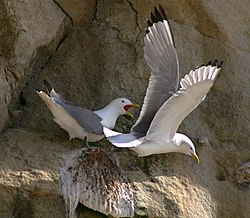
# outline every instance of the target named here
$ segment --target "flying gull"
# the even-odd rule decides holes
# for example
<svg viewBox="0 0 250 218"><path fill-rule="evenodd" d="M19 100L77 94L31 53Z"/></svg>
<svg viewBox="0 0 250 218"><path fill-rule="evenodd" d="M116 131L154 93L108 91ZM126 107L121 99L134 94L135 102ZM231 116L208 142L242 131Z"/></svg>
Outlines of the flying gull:
<svg viewBox="0 0 250 218"><path fill-rule="evenodd" d="M146 35L144 39L145 48L144 46L145 59L151 70L151 75L140 115L137 121L128 134L123 134L104 128L104 132L110 142L117 147L127 147L136 152L140 156L146 156L154 154L173 152L183 153L192 156L199 164L199 159L195 151L195 147L190 138L183 134L176 132L179 126L186 116L194 110L205 98L216 79L221 69L222 62L214 61L196 68L186 75L180 81L180 88L178 87L179 79L179 65L175 47L168 20L164 11L160 4L158 9L154 7L154 13L151 13L151 21L147 20L148 26L146 30Z"/></svg>
<svg viewBox="0 0 250 218"><path fill-rule="evenodd" d="M43 91L37 91L38 94L42 99L48 107L54 116L54 120L60 127L68 132L70 139L77 138L81 139L86 141L86 145L88 146L87 142L95 142L101 140L104 136L103 127L106 127L110 129L114 128L117 118L121 115L128 114L126 115L133 116L128 110L132 107L140 107L136 104L132 104L128 99L124 98L118 98L112 101L105 107L97 111L93 111L75 106L63 99L61 95L54 90L45 78L43 81L45 89L47 94Z"/></svg>

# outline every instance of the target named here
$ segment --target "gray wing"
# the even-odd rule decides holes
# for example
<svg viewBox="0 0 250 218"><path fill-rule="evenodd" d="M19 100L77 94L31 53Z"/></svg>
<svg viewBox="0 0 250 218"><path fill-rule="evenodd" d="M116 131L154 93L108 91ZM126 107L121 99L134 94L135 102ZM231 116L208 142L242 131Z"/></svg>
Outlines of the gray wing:
<svg viewBox="0 0 250 218"><path fill-rule="evenodd" d="M81 107L74 106L63 100L58 98L53 98L52 96L52 100L57 104L61 106L70 116L74 118L77 123L86 131L90 133L98 134L99 135L103 135L103 127L101 123L102 120L103 119L93 112L87 109L79 108Z"/></svg>
<svg viewBox="0 0 250 218"><path fill-rule="evenodd" d="M156 113L163 104L172 94L176 92L178 88L179 74L179 67L177 55L168 21L164 11L160 5L159 7L159 11L156 7L154 13L155 14L151 13L151 18L152 22L148 20L148 27L146 30L146 35L144 39L145 46L144 47L145 59L147 63L151 69L151 76L149 80L149 84L147 90L140 115L137 121L133 127L132 127L131 131L135 133L141 133L146 134L147 131Z"/></svg>
<svg viewBox="0 0 250 218"><path fill-rule="evenodd" d="M126 148L139 146L137 145L141 144L145 137L145 134L136 133L132 133L124 134L111 130L105 127L103 129L105 135L110 142L117 147L121 147Z"/></svg>
<svg viewBox="0 0 250 218"><path fill-rule="evenodd" d="M132 148L134 146L131 143L131 142L139 139L144 137L144 134L136 133L128 133L126 134L121 134L114 136L108 137L108 140L114 145L118 147L123 147L122 145L127 145L125 146L124 147L130 147L128 146L130 143ZM119 145L120 143L120 146Z"/></svg>

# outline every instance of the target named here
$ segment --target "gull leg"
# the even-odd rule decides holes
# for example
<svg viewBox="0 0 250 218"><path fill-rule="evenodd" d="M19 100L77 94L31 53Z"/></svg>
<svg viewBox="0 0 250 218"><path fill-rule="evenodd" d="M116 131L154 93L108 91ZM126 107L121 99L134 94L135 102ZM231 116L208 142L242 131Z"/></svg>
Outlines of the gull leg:
<svg viewBox="0 0 250 218"><path fill-rule="evenodd" d="M90 145L88 143L86 135L84 138L84 143L87 148L87 149L91 149Z"/></svg>

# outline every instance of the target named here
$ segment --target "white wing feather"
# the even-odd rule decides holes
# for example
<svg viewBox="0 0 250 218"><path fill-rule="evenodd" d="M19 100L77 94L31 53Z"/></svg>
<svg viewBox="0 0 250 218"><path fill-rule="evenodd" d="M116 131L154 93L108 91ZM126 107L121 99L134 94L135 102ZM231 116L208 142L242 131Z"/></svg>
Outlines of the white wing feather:
<svg viewBox="0 0 250 218"><path fill-rule="evenodd" d="M156 113L163 104L173 93L177 91L178 87L179 75L179 67L178 60L171 33L169 26L168 20L164 20L153 24L152 26L148 27L148 32L144 39L145 48L144 46L145 59L152 71L147 90L140 115L134 126L132 127L131 131L135 133L142 133L146 134L152 120Z"/></svg>
<svg viewBox="0 0 250 218"><path fill-rule="evenodd" d="M153 140L156 138L163 137L170 140L176 132L180 124L186 116L190 113L202 102L212 86L221 69L220 67L216 66L208 65L210 66L203 66L193 71L190 71L190 73L181 79L180 83L181 87L172 97L167 100L156 114L150 126L146 136L146 140Z"/></svg>

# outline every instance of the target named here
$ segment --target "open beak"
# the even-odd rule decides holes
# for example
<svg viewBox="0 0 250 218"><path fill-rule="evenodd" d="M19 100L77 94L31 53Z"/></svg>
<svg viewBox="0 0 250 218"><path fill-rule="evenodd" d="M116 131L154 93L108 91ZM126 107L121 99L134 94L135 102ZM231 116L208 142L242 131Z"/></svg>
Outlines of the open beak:
<svg viewBox="0 0 250 218"><path fill-rule="evenodd" d="M123 107L125 111L126 115L127 115L132 118L134 117L128 110L131 108L139 108L141 107L137 104L128 104Z"/></svg>
<svg viewBox="0 0 250 218"><path fill-rule="evenodd" d="M197 162L198 165L200 162L199 158L196 154L192 153L191 154L192 158Z"/></svg>

